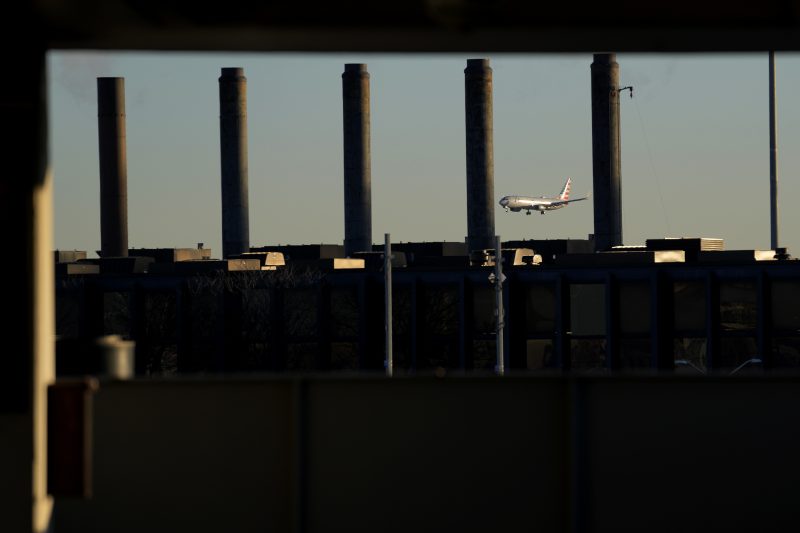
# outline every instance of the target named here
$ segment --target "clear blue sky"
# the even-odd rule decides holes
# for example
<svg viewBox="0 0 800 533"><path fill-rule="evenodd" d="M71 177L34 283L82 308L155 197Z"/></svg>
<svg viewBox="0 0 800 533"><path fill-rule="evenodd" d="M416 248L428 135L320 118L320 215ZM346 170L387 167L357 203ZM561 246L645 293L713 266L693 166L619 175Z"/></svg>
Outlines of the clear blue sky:
<svg viewBox="0 0 800 533"><path fill-rule="evenodd" d="M345 62L365 62L371 75L373 241L381 242L386 231L397 241L463 240L467 229L463 100L463 71L467 57L490 57L494 75L495 200L506 194L555 195L569 175L576 195L591 191L590 55L444 55L133 53L53 52L49 53L50 159L54 171L55 245L63 249L99 250L99 186L95 79L99 76L125 76L127 101L129 242L132 247L191 247L202 241L218 256L221 248L218 117L218 78L221 67L244 67L248 80L250 245L289 243L342 243L344 231L342 167L341 74ZM634 98L621 97L624 244L642 244L646 238L666 236L708 236L725 238L726 248L769 248L769 175L767 53L744 55L618 55L621 85L634 85ZM800 256L800 214L792 206L800 201L800 186L795 178L800 166L800 101L800 55L777 55L781 243ZM591 200L544 216L496 211L496 231L505 239L540 238L584 238L594 230Z"/></svg>

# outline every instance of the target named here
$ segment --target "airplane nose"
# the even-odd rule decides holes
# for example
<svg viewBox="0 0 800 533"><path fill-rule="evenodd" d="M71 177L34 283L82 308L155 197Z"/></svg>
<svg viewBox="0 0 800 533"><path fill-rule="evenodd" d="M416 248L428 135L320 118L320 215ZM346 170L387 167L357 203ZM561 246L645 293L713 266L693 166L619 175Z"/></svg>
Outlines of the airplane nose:
<svg viewBox="0 0 800 533"><path fill-rule="evenodd" d="M502 207L506 207L508 204L508 199L505 197L501 199L499 203Z"/></svg>

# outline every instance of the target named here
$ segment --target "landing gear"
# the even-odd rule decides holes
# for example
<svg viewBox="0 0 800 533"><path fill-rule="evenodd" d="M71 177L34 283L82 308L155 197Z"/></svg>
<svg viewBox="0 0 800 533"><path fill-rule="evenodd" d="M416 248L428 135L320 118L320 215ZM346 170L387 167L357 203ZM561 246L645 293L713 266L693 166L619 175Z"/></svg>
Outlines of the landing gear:
<svg viewBox="0 0 800 533"><path fill-rule="evenodd" d="M530 215L531 214L530 210L527 210L526 213L526 215Z"/></svg>
<svg viewBox="0 0 800 533"><path fill-rule="evenodd" d="M504 207L504 209L507 213L508 212L510 211L508 207Z"/></svg>
<svg viewBox="0 0 800 533"><path fill-rule="evenodd" d="M539 212L541 213L539 214L544 215L545 213L545 211L543 210Z"/></svg>

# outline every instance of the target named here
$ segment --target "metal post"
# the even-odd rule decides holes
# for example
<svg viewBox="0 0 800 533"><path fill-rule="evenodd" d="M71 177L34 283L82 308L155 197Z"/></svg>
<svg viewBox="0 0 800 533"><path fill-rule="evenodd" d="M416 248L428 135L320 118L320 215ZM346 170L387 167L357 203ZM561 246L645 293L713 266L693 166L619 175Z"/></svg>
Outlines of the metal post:
<svg viewBox="0 0 800 533"><path fill-rule="evenodd" d="M769 108L770 152L770 216L771 238L771 249L775 250L779 247L778 216L778 188L777 165L777 130L776 107L775 70L774 51L769 51Z"/></svg>
<svg viewBox="0 0 800 533"><path fill-rule="evenodd" d="M495 236L495 270L494 274L495 296L496 334L496 357L497 361L496 368L497 375L504 375L503 339L504 323L503 300L503 284L502 261L501 240L500 236Z"/></svg>
<svg viewBox="0 0 800 533"><path fill-rule="evenodd" d="M385 236L384 259L385 308L385 350L386 358L385 362L386 370L386 375L390 377L393 375L393 354L392 350L393 346L392 317L392 255L390 234L386 232Z"/></svg>

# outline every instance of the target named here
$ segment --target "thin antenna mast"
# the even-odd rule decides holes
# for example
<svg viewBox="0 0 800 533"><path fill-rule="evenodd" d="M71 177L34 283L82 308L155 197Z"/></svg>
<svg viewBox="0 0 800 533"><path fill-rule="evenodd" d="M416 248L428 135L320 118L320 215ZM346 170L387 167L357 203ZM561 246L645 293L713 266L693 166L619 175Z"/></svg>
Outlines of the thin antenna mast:
<svg viewBox="0 0 800 533"><path fill-rule="evenodd" d="M775 62L774 51L769 51L769 121L770 143L770 218L771 240L771 249L776 250L779 246L778 217L778 188L777 165L777 131L776 108L775 71Z"/></svg>

